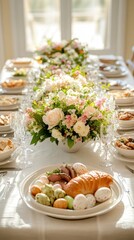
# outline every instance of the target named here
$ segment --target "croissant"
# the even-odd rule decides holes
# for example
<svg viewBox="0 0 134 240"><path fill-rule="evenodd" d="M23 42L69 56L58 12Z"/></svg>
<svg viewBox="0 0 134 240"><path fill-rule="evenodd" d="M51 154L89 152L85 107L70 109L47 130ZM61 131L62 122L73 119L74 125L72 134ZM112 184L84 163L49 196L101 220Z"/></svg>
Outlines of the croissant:
<svg viewBox="0 0 134 240"><path fill-rule="evenodd" d="M103 187L109 187L112 182L113 182L113 177L108 174L104 172L98 171L94 170L96 171L91 171L76 177L72 179L64 186L64 190L66 193L68 195L74 198L77 194L85 194L83 195L90 194L94 194L98 188Z"/></svg>

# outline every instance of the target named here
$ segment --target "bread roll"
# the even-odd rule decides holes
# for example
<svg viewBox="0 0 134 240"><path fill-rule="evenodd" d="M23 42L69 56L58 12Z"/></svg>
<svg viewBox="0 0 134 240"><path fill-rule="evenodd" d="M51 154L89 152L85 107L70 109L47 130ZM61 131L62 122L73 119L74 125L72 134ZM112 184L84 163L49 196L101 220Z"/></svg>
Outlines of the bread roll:
<svg viewBox="0 0 134 240"><path fill-rule="evenodd" d="M113 182L112 176L104 172L98 171L90 171L90 172L83 174L72 179L64 186L64 191L65 189L66 194L74 198L77 194L85 194L83 195L90 194L94 194L98 188L99 189L101 187L109 187L112 182Z"/></svg>

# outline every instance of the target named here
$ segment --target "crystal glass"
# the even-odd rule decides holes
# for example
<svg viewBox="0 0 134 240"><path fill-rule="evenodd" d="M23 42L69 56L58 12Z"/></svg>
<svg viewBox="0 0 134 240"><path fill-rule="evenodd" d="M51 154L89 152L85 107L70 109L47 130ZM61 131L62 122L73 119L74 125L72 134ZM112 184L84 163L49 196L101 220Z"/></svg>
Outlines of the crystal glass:
<svg viewBox="0 0 134 240"><path fill-rule="evenodd" d="M109 147L111 143L112 139L112 125L106 126L102 124L100 130L100 135L101 143L102 143L101 145L104 150L104 157L105 158L101 159L100 164L101 166L108 167L112 165L111 161L110 160L108 155L109 151Z"/></svg>

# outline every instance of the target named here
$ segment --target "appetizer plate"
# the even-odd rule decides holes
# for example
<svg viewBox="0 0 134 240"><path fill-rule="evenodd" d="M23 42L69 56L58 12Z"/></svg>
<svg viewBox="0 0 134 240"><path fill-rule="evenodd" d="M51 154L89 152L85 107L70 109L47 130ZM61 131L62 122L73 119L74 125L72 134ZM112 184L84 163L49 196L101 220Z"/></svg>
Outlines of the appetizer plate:
<svg viewBox="0 0 134 240"><path fill-rule="evenodd" d="M34 180L37 178L42 174L48 171L52 171L56 168L61 166L61 164L59 165L48 166L32 173L29 175L21 182L20 187L20 193L22 198L27 206L31 209L35 211L46 215L49 216L61 219L71 219L69 220L78 219L83 219L103 214L112 210L121 201L122 195L122 190L120 186L116 180L114 179L113 183L111 186L112 193L112 197L108 200L100 204L99 204L92 208L83 210L75 210L63 209L59 209L52 207L46 206L36 202L32 196L29 190L31 184L36 181ZM89 170L93 170L94 169L90 167Z"/></svg>

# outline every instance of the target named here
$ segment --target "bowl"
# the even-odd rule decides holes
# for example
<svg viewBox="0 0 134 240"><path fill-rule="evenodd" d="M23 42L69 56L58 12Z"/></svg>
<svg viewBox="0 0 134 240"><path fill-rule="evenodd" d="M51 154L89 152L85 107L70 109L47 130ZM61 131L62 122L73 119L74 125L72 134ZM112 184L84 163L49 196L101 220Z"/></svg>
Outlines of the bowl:
<svg viewBox="0 0 134 240"><path fill-rule="evenodd" d="M115 103L118 104L133 104L134 102L134 93L129 90L116 90L118 91L114 90L111 90L110 92L114 97L115 99Z"/></svg>
<svg viewBox="0 0 134 240"><path fill-rule="evenodd" d="M122 120L118 118L119 124L120 127L125 128L129 128L134 127L134 116L133 119L129 119L127 116L127 113L129 117L129 113L132 114L130 113L134 114L134 110L129 110L125 109L127 110L121 111L118 112L122 112L123 116L124 114L124 119L122 119ZM126 119L125 117L126 115Z"/></svg>
<svg viewBox="0 0 134 240"><path fill-rule="evenodd" d="M112 144L118 153L125 157L130 158L134 158L134 149L130 149L122 148L116 145L117 141L121 142L120 141L120 140L126 138L124 139L133 138L134 141L134 134L133 136L129 135L124 135L120 137L115 139L112 143Z"/></svg>
<svg viewBox="0 0 134 240"><path fill-rule="evenodd" d="M15 147L13 143L10 139L6 138L0 138L0 144L2 140L3 141L11 141L12 145L12 147L8 149L7 148L2 151L0 151L0 161L2 161L10 157L13 152L15 149Z"/></svg>
<svg viewBox="0 0 134 240"><path fill-rule="evenodd" d="M0 110L5 110L14 109L18 108L19 104L19 98L7 96L0 96Z"/></svg>
<svg viewBox="0 0 134 240"><path fill-rule="evenodd" d="M9 114L1 113L0 114L0 132L9 131L11 130L10 125L10 115Z"/></svg>

